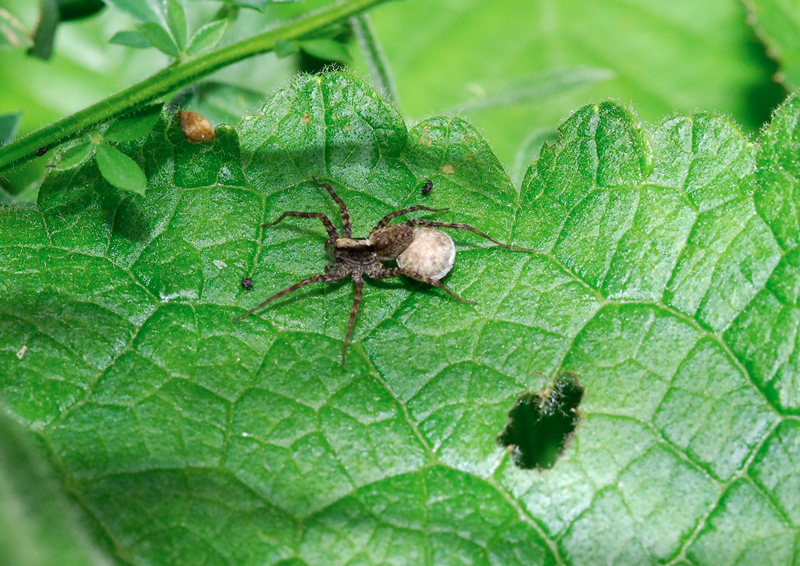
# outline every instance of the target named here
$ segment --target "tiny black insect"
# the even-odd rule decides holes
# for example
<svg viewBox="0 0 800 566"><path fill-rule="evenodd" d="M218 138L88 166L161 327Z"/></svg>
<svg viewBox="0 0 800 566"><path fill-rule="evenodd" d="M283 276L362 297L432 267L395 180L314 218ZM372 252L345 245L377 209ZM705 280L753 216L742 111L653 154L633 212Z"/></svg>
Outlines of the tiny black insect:
<svg viewBox="0 0 800 566"><path fill-rule="evenodd" d="M433 188L433 184L431 180L427 179L422 187L421 191L423 195L427 195L431 192Z"/></svg>
<svg viewBox="0 0 800 566"><path fill-rule="evenodd" d="M262 225L262 227L273 227L287 217L314 218L321 220L330 238L325 243L326 250L335 262L325 266L324 272L304 279L271 296L258 305L232 320L237 321L259 310L275 300L313 283L339 281L348 276L352 278L355 292L342 352L342 366L345 362L347 349L359 305L363 296L364 276L374 279L385 279L405 275L443 290L456 300L473 305L477 303L463 299L435 278L423 274L409 267L386 267L382 262L397 259L411 244L415 236L415 227L450 228L470 231L506 249L522 251L534 251L527 248L510 247L466 224L433 221L424 219L412 219L400 224L390 225L392 219L416 211L441 212L448 210L418 205L389 213L378 222L366 238L353 238L351 221L348 208L329 183L321 183L312 177L317 186L325 188L339 207L343 230L343 237L327 216L321 213L289 211L283 213L276 221Z"/></svg>
<svg viewBox="0 0 800 566"><path fill-rule="evenodd" d="M252 279L249 277L244 277L246 278L242 278L241 283L240 281L242 287L246 290L252 290L253 286Z"/></svg>
<svg viewBox="0 0 800 566"><path fill-rule="evenodd" d="M36 156L43 156L46 152L47 154L48 149L46 146L44 146L37 149L36 154Z"/></svg>

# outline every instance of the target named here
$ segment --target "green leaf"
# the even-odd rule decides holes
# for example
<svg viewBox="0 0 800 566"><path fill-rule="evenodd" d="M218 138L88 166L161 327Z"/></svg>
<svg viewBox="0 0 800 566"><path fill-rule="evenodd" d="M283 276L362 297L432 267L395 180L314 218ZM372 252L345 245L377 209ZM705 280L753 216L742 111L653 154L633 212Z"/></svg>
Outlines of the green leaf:
<svg viewBox="0 0 800 566"><path fill-rule="evenodd" d="M144 194L147 182L145 174L135 161L114 147L103 144L97 144L96 149L97 165L102 176L113 186L123 190L139 194Z"/></svg>
<svg viewBox="0 0 800 566"><path fill-rule="evenodd" d="M321 38L304 40L298 42L300 48L305 52L319 59L327 61L346 62L350 61L350 56L345 46L340 42L333 39Z"/></svg>
<svg viewBox="0 0 800 566"><path fill-rule="evenodd" d="M778 76L781 81L787 83L787 87L796 89L800 84L800 12L796 3L771 0L745 0L744 2L750 13L748 20L768 48L768 54L779 62L781 66L781 72Z"/></svg>
<svg viewBox="0 0 800 566"><path fill-rule="evenodd" d="M135 19L139 22L151 22L156 23L160 21L159 15L149 0L103 0L108 4L131 15Z"/></svg>
<svg viewBox="0 0 800 566"><path fill-rule="evenodd" d="M150 106L134 115L113 122L108 128L103 135L104 139L114 142L132 141L143 137L149 133L158 121L162 107L161 103Z"/></svg>
<svg viewBox="0 0 800 566"><path fill-rule="evenodd" d="M276 4L299 3L301 0L222 0L227 4L258 10L260 11L270 4Z"/></svg>
<svg viewBox="0 0 800 566"><path fill-rule="evenodd" d="M105 7L103 0L58 0L58 6L61 21L69 21L86 18L95 14Z"/></svg>
<svg viewBox="0 0 800 566"><path fill-rule="evenodd" d="M51 171L35 209L0 210L0 388L3 404L47 445L75 499L89 511L116 555L131 565L264 564L657 564L792 564L800 525L799 345L800 218L798 214L800 97L790 97L755 143L729 119L715 114L678 115L646 128L626 109L610 101L577 109L515 187L478 131L458 118L432 117L408 129L396 110L369 87L346 73L298 77L234 130L222 127L212 144L187 144L174 118L125 148L148 172L148 194L138 197L107 185L93 159L66 171ZM331 183L350 209L355 236L363 236L390 211L418 204L449 211L408 215L469 224L498 239L536 252L504 250L468 231L449 230L458 245L456 264L443 283L476 306L456 302L439 290L407 279L367 280L345 368L339 359L354 292L349 281L307 287L238 322L231 319L301 279L324 271L326 230L318 220L292 217L265 229L286 210L324 213L339 227L338 207L312 177ZM563 455L547 471L521 470L496 442L520 396L545 390L565 375L573 376L583 389L577 428ZM426 197L419 190L426 178L435 186ZM253 291L242 289L243 277L252 277Z"/></svg>
<svg viewBox="0 0 800 566"><path fill-rule="evenodd" d="M471 111L485 109L507 107L525 103L533 103L555 95L564 94L581 87L586 87L596 83L607 81L614 78L614 73L607 69L597 68L569 68L540 73L534 75L512 80L499 82L489 90L482 89L475 95L474 99L464 103L456 110L461 111Z"/></svg>
<svg viewBox="0 0 800 566"><path fill-rule="evenodd" d="M138 31L120 31L109 39L109 43L128 46L139 49L144 49L153 47L153 45L145 34Z"/></svg>
<svg viewBox="0 0 800 566"><path fill-rule="evenodd" d="M13 113L0 114L0 146L14 139L20 122L22 113L20 112L11 112Z"/></svg>
<svg viewBox="0 0 800 566"><path fill-rule="evenodd" d="M137 29L145 36L152 46L156 48L160 51L172 57L177 57L178 53L178 48L173 40L165 29L156 23L150 22L137 25Z"/></svg>
<svg viewBox="0 0 800 566"><path fill-rule="evenodd" d="M606 98L632 102L640 119L655 124L673 112L690 113L701 107L733 116L747 132L757 133L785 94L773 80L774 67L755 42L746 21L746 10L739 0L717 0L673 2L656 1L615 3L567 0L545 5L539 0L461 0L456 8L450 0L431 0L424 2L393 2L369 14L391 68L399 99L411 121L454 110L489 97L507 93L506 87L515 85L535 87L537 78L553 77L583 69L604 69L613 78L574 83L566 90L543 89L536 98L519 98L515 103L475 108L462 114L482 131L503 163L509 168L525 140L537 129L553 129L577 107ZM364 62L357 67L363 72L370 72Z"/></svg>
<svg viewBox="0 0 800 566"><path fill-rule="evenodd" d="M57 165L59 169L65 169L76 166L84 161L89 155L94 147L94 144L89 141L83 141L66 149L62 155Z"/></svg>
<svg viewBox="0 0 800 566"><path fill-rule="evenodd" d="M177 45L179 51L183 51L186 46L187 36L187 27L186 18L183 6L179 0L166 0L166 19L171 33Z"/></svg>
<svg viewBox="0 0 800 566"><path fill-rule="evenodd" d="M89 543L88 531L80 521L80 515L69 501L58 479L28 433L12 422L10 418L0 411L0 554L5 564L17 566L84 566L108 564L108 560ZM14 354L21 362L26 354L21 348Z"/></svg>
<svg viewBox="0 0 800 566"><path fill-rule="evenodd" d="M217 20L200 27L192 37L186 52L191 55L195 55L204 51L212 48L217 45L224 35L228 25L228 20Z"/></svg>
<svg viewBox="0 0 800 566"><path fill-rule="evenodd" d="M281 40L276 42L275 49L275 54L281 58L290 56L298 53L300 49L300 44L296 41L291 41Z"/></svg>

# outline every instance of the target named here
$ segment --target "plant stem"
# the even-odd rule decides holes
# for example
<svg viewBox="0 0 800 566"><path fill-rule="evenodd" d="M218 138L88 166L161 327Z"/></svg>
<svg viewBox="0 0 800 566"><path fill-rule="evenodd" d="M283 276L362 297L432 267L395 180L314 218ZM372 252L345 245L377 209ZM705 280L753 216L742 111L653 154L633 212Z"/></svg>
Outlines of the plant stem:
<svg viewBox="0 0 800 566"><path fill-rule="evenodd" d="M86 129L123 114L128 113L143 105L154 102L166 94L184 87L224 67L249 57L271 51L277 41L302 38L311 32L352 16L379 4L384 0L346 0L304 16L285 25L206 54L171 65L139 83L80 111L31 133L12 143L0 148L0 171L22 160L33 158L37 149L41 147L53 147L76 136Z"/></svg>
<svg viewBox="0 0 800 566"><path fill-rule="evenodd" d="M376 37L368 14L361 14L350 19L351 28L361 47L368 64L374 82L383 95L397 105L397 90L387 61L383 51Z"/></svg>

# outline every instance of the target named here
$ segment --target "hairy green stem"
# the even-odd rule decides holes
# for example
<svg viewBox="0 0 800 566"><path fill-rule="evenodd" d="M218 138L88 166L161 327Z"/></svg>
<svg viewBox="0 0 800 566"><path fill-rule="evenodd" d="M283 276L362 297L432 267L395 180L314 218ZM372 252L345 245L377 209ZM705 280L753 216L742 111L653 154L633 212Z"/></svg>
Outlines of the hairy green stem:
<svg viewBox="0 0 800 566"><path fill-rule="evenodd" d="M0 171L19 161L34 157L38 148L57 145L74 137L86 129L154 101L222 68L246 58L273 50L275 42L301 38L316 30L357 14L378 4L384 0L345 0L302 17L285 25L206 54L171 65L147 79L76 113L31 133L16 141L0 148Z"/></svg>
<svg viewBox="0 0 800 566"><path fill-rule="evenodd" d="M361 14L350 19L351 27L366 59L375 84L385 97L397 105L397 90L386 58L374 32L371 22L367 14Z"/></svg>

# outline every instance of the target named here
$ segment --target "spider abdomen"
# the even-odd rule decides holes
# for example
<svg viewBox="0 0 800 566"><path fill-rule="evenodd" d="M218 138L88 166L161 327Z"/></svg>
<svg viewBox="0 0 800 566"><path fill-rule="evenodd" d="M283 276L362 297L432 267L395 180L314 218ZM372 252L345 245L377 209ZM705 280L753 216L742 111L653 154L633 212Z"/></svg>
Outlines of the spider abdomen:
<svg viewBox="0 0 800 566"><path fill-rule="evenodd" d="M415 227L413 231L413 240L397 258L397 265L401 268L406 269L435 280L443 278L453 267L456 253L455 244L449 235L440 230L427 227Z"/></svg>

